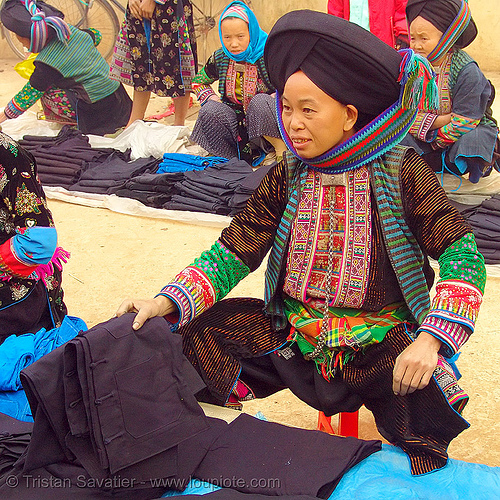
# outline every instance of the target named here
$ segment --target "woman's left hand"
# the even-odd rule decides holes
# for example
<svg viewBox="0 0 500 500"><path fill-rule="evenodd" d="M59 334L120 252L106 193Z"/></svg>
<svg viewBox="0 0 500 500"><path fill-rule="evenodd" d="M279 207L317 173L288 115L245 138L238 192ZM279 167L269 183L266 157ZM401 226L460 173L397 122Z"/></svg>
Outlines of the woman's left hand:
<svg viewBox="0 0 500 500"><path fill-rule="evenodd" d="M150 19L151 19L156 6L156 2L153 0L141 0L141 7L143 18Z"/></svg>
<svg viewBox="0 0 500 500"><path fill-rule="evenodd" d="M438 357L438 352L442 345L441 341L427 332L421 332L412 344L405 349L397 358L395 364L393 372L393 390L396 395L404 396L427 386L437 365Z"/></svg>
<svg viewBox="0 0 500 500"><path fill-rule="evenodd" d="M141 0L129 0L129 8L131 13L134 18L141 19L143 16L141 6Z"/></svg>

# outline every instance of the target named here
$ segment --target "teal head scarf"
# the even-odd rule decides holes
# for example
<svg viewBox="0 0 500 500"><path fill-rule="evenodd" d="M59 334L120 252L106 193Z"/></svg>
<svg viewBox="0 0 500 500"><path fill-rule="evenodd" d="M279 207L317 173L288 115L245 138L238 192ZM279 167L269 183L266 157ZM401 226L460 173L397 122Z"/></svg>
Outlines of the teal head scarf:
<svg viewBox="0 0 500 500"><path fill-rule="evenodd" d="M260 28L258 21L251 9L244 3L240 1L234 1L227 5L220 17L219 24L219 35L224 53L231 59L238 62L244 61L253 64L263 56L264 48L267 38L267 33ZM224 19L229 17L234 17L244 20L249 26L250 42L246 50L242 53L234 54L227 50L222 41L221 24Z"/></svg>

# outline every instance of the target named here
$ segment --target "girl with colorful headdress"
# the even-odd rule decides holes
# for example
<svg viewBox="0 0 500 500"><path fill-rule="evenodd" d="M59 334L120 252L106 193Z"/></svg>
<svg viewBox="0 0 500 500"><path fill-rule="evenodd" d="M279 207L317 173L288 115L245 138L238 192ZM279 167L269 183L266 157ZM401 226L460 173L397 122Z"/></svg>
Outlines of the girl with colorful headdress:
<svg viewBox="0 0 500 500"><path fill-rule="evenodd" d="M279 156L284 149L277 126L273 93L274 89L269 79L264 62L263 55L267 34L261 29L253 12L244 2L232 1L222 12L219 22L219 34L222 47L213 53L203 68L193 80L193 89L202 105L191 138L213 155L229 158L237 157L252 162L258 162L264 154L275 149ZM217 81L220 98L210 86Z"/></svg>
<svg viewBox="0 0 500 500"><path fill-rule="evenodd" d="M491 107L494 97L494 88L481 71L477 63L462 49L468 46L477 36L477 29L471 14L467 0L409 0L406 10L410 32L410 46L418 53L427 58L435 70L439 89L439 109L435 111L425 109L419 112L408 137L404 139L404 144L413 146L436 171L455 174L461 176L467 174L469 181L476 183L484 176L488 175L493 168L500 170L500 148L497 124L492 115Z"/></svg>
<svg viewBox="0 0 500 500"><path fill-rule="evenodd" d="M96 48L96 44L100 41L100 33L92 30L81 30L66 23L63 13L42 1L26 0L7 0L0 12L1 21L6 28L14 33L28 51L37 54L34 63L35 68L25 86L6 105L4 111L0 113L0 123L8 119L17 118L40 99L47 119L76 125L83 133L101 135L114 132L127 123L131 109L131 101L123 86L109 78L109 66Z"/></svg>
<svg viewBox="0 0 500 500"><path fill-rule="evenodd" d="M287 387L302 400L327 415L356 410L363 404L373 412L380 434L407 453L413 474L424 474L446 465L448 443L469 425L460 414L469 397L458 384L451 359L472 334L485 286L484 259L478 251L471 229L448 200L433 171L414 150L400 145L421 106L437 107L437 89L429 62L407 49L399 53L360 26L328 14L305 10L290 12L277 21L266 42L264 60L276 94L279 128L287 148L282 161L268 172L241 213L237 214L213 246L169 282L153 300L124 300L116 314L136 311L134 328L139 329L148 317L165 316L183 337L184 352L208 385L202 399L233 407L248 399L268 395ZM267 255L264 298L224 298L239 281L259 267ZM439 261L440 271L433 299L429 293L435 278L427 256Z"/></svg>

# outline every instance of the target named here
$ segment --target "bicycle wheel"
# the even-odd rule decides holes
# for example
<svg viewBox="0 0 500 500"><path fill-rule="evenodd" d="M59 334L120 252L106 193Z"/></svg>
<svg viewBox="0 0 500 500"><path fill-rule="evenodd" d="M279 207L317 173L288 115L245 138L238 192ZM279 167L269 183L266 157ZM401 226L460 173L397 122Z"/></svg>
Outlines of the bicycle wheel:
<svg viewBox="0 0 500 500"><path fill-rule="evenodd" d="M105 0L90 0L88 4L84 2L86 13L82 23L77 27L82 28L94 28L100 31L102 38L101 42L97 47L103 57L107 60L111 57L121 24L112 5Z"/></svg>
<svg viewBox="0 0 500 500"><path fill-rule="evenodd" d="M106 60L111 56L120 27L120 23L113 7L105 0L91 0L88 4L82 0L50 0L50 4L64 13L64 19L70 24L81 29L92 27L100 31L102 36L101 42L97 48ZM2 30L10 47L19 58L24 59L25 53L22 45L17 39L14 33L10 32L2 26Z"/></svg>
<svg viewBox="0 0 500 500"><path fill-rule="evenodd" d="M65 14L64 19L70 24L77 26L82 23L85 11L84 7L79 0L50 0L50 4ZM8 44L12 50L20 59L24 59L27 56L21 43L17 39L15 34L7 29L2 25L1 28Z"/></svg>

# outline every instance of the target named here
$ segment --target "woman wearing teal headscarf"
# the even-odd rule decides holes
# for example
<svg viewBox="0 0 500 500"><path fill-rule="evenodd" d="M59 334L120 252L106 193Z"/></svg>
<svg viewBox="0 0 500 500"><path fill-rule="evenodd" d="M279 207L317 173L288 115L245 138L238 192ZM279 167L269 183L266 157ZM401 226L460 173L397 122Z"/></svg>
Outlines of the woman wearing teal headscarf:
<svg viewBox="0 0 500 500"><path fill-rule="evenodd" d="M273 96L274 89L269 79L263 58L263 53L267 35L260 27L254 14L247 5L239 1L234 1L226 6L219 20L219 34L222 46L213 53L206 64L193 80L193 89L202 106L191 139L200 145L211 154L228 158L237 157L255 163L274 147L278 156L284 149L277 124L275 106ZM210 85L218 80L220 97L214 91Z"/></svg>

